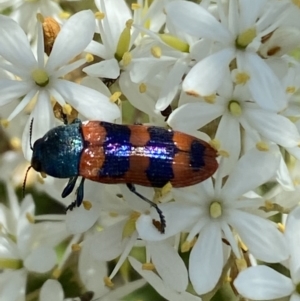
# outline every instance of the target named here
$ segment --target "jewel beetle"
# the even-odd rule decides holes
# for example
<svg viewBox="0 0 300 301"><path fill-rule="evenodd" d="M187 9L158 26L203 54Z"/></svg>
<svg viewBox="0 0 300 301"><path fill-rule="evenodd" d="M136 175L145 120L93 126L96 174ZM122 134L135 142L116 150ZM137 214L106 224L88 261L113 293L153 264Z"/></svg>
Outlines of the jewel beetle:
<svg viewBox="0 0 300 301"><path fill-rule="evenodd" d="M83 177L77 189L76 200L66 208L72 210L75 206L80 207L84 196L84 180L87 179L98 182L110 184L124 183L135 194L155 208L160 218L160 231L164 233L166 222L163 214L156 204L136 191L135 184L144 186L161 188L169 182L176 188L190 186L203 181L213 175L218 166L216 150L206 142L190 135L180 132L155 126L135 125L123 125L100 121L88 121L82 122L77 118L73 123L56 127L50 130L41 138L36 140L32 148L31 167L35 170L57 178L69 178L69 181L62 193L63 198L67 196L73 191L78 177ZM32 122L30 131L32 133Z"/></svg>

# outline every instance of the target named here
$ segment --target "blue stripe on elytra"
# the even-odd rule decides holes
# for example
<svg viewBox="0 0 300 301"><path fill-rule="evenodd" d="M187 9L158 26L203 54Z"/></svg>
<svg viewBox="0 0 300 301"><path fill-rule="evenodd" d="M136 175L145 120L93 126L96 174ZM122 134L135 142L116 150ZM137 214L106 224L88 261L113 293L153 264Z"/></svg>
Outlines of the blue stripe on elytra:
<svg viewBox="0 0 300 301"><path fill-rule="evenodd" d="M198 141L196 140L195 140L191 143L190 154L190 162L191 166L194 171L197 171L205 166L204 155L205 150L205 146Z"/></svg>
<svg viewBox="0 0 300 301"><path fill-rule="evenodd" d="M172 170L173 161L175 154L178 150L173 141L173 131L165 129L156 127L149 127L148 130L150 137L149 142L145 146L145 152L147 153L147 157L149 157L149 165L146 171L147 177L153 187L162 187L172 179L174 178L173 169Z"/></svg>
<svg viewBox="0 0 300 301"><path fill-rule="evenodd" d="M131 131L129 127L123 125L119 125L105 122L101 122L100 125L104 127L106 131L106 138L103 144L105 159L101 169L99 171L99 176L112 177L122 177L129 170L130 162L129 163L132 144L131 146L130 139Z"/></svg>

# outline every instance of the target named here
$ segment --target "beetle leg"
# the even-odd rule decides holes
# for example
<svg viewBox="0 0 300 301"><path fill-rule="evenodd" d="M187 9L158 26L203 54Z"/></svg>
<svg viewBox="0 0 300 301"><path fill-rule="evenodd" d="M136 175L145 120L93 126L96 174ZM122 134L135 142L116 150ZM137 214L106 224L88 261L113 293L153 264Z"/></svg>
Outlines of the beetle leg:
<svg viewBox="0 0 300 301"><path fill-rule="evenodd" d="M77 176L70 178L68 183L64 189L61 195L62 197L63 198L64 198L70 194L73 190L77 180L78 176Z"/></svg>
<svg viewBox="0 0 300 301"><path fill-rule="evenodd" d="M82 203L84 195L84 182L85 178L82 178L78 188L77 187L76 196L76 200L69 205L66 209L66 211L70 210L72 211L75 206L80 207L80 206ZM75 183L73 186L74 187Z"/></svg>
<svg viewBox="0 0 300 301"><path fill-rule="evenodd" d="M159 208L156 203L148 199L136 191L134 184L128 183L126 184L129 190L133 193L139 197L143 200L145 201L153 207L154 207L158 214L160 219L160 227L159 231L163 234L165 231L166 223L165 218L163 213Z"/></svg>

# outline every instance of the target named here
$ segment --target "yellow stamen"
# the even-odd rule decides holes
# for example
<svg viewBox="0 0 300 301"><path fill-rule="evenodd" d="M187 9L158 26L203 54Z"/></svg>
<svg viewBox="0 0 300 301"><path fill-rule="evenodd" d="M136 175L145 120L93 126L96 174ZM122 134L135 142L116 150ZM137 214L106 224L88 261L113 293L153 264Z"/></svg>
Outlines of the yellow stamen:
<svg viewBox="0 0 300 301"><path fill-rule="evenodd" d="M191 242L187 241L184 241L186 242L182 243L181 247L181 251L182 253L187 252L191 249L192 245L191 247Z"/></svg>
<svg viewBox="0 0 300 301"><path fill-rule="evenodd" d="M110 96L110 101L114 103L119 100L119 99L122 94L120 91L118 91L116 92Z"/></svg>
<svg viewBox="0 0 300 301"><path fill-rule="evenodd" d="M84 200L82 203L84 207L85 210L89 211L92 207L92 203L90 201Z"/></svg>
<svg viewBox="0 0 300 301"><path fill-rule="evenodd" d="M216 99L216 95L214 94L206 96L203 97L204 101L210 104L214 104Z"/></svg>
<svg viewBox="0 0 300 301"><path fill-rule="evenodd" d="M35 219L34 216L27 212L26 215L26 217L29 223L34 224L35 223Z"/></svg>
<svg viewBox="0 0 300 301"><path fill-rule="evenodd" d="M5 128L7 128L8 127L10 122L6 119L2 119L1 121L1 125Z"/></svg>
<svg viewBox="0 0 300 301"><path fill-rule="evenodd" d="M81 244L72 244L71 248L73 252L77 252L81 250L82 249L80 245Z"/></svg>
<svg viewBox="0 0 300 301"><path fill-rule="evenodd" d="M20 150L21 148L21 140L17 137L12 137L9 142L10 142L10 146L15 150Z"/></svg>
<svg viewBox="0 0 300 301"><path fill-rule="evenodd" d="M73 109L71 105L67 104L65 104L62 109L63 113L67 115L70 115L72 111L72 109Z"/></svg>
<svg viewBox="0 0 300 301"><path fill-rule="evenodd" d="M214 139L212 139L209 143L211 147L212 147L216 150L219 150L221 146L221 144L220 140Z"/></svg>
<svg viewBox="0 0 300 301"><path fill-rule="evenodd" d="M60 276L62 272L60 268L55 268L52 273L52 277L56 279L58 279Z"/></svg>
<svg viewBox="0 0 300 301"><path fill-rule="evenodd" d="M60 12L59 15L60 19L62 19L66 20L70 18L71 14L69 12L63 11L64 12Z"/></svg>
<svg viewBox="0 0 300 301"><path fill-rule="evenodd" d="M268 143L264 142L265 141L261 141L256 143L256 148L260 151L269 151L269 147Z"/></svg>
<svg viewBox="0 0 300 301"><path fill-rule="evenodd" d="M210 208L210 216L213 218L217 218L221 216L222 214L222 207L220 203L221 202L213 201L215 202L211 203Z"/></svg>
<svg viewBox="0 0 300 301"><path fill-rule="evenodd" d="M292 0L292 3L299 8L300 8L300 0Z"/></svg>
<svg viewBox="0 0 300 301"><path fill-rule="evenodd" d="M123 238L128 237L132 235L132 233L136 231L136 222L138 218L139 218L141 214L138 212L134 212L136 211L132 212L129 218L124 226L123 230L122 235Z"/></svg>
<svg viewBox="0 0 300 301"><path fill-rule="evenodd" d="M156 58L160 58L162 54L162 51L160 47L159 46L155 46L151 48L151 52L152 56Z"/></svg>
<svg viewBox="0 0 300 301"><path fill-rule="evenodd" d="M23 263L22 260L15 259L1 258L0 261L0 269L8 269L15 270L19 269L23 267Z"/></svg>
<svg viewBox="0 0 300 301"><path fill-rule="evenodd" d="M114 284L110 278L108 277L104 277L103 279L104 283L107 287L111 288L115 285Z"/></svg>
<svg viewBox="0 0 300 301"><path fill-rule="evenodd" d="M94 57L91 53L87 53L85 57L87 63L93 62L94 61Z"/></svg>
<svg viewBox="0 0 300 301"><path fill-rule="evenodd" d="M246 72L240 72L236 74L235 78L235 82L236 84L240 84L244 85L249 81L250 77Z"/></svg>
<svg viewBox="0 0 300 301"><path fill-rule="evenodd" d="M119 215L119 213L115 212L109 212L109 216L115 218L113 217L118 217Z"/></svg>
<svg viewBox="0 0 300 301"><path fill-rule="evenodd" d="M236 259L235 261L238 271L240 272L246 269L247 267L247 263L245 259Z"/></svg>
<svg viewBox="0 0 300 301"><path fill-rule="evenodd" d="M126 22L126 25L124 29L120 35L116 50L115 54L115 58L119 61L121 61L125 52L128 52L130 44L131 36L131 28L133 21L131 19Z"/></svg>
<svg viewBox="0 0 300 301"><path fill-rule="evenodd" d="M139 92L141 93L145 93L147 90L147 85L145 83L141 83L139 86Z"/></svg>
<svg viewBox="0 0 300 301"><path fill-rule="evenodd" d="M228 152L225 150L218 150L218 155L221 156L225 158L229 158L230 156L229 152Z"/></svg>
<svg viewBox="0 0 300 301"><path fill-rule="evenodd" d="M286 89L286 93L291 94L295 93L296 91L296 87L294 86L288 86Z"/></svg>
<svg viewBox="0 0 300 301"><path fill-rule="evenodd" d="M278 229L281 233L284 233L285 231L285 227L282 223L278 223L277 225Z"/></svg>
<svg viewBox="0 0 300 301"><path fill-rule="evenodd" d="M132 3L131 5L131 9L134 10L140 9L141 7L141 5L137 3Z"/></svg>
<svg viewBox="0 0 300 301"><path fill-rule="evenodd" d="M98 11L100 12L96 12L95 14L95 18L98 20L100 20L104 19L105 15L105 13Z"/></svg>
<svg viewBox="0 0 300 301"><path fill-rule="evenodd" d="M37 13L36 15L37 21L41 22L39 23L44 23L44 17L41 13Z"/></svg>
<svg viewBox="0 0 300 301"><path fill-rule="evenodd" d="M142 270L147 270L151 271L155 270L155 268L154 264L149 262L150 263L146 263L142 264Z"/></svg>

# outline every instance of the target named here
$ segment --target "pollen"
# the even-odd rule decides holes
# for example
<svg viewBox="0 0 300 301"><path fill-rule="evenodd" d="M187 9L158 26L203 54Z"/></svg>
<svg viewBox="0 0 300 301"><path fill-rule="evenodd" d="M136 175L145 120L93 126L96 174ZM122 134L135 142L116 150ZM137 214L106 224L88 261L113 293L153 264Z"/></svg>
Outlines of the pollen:
<svg viewBox="0 0 300 301"><path fill-rule="evenodd" d="M149 262L150 263L146 263L142 264L142 270L147 270L151 271L155 270L155 265L154 264Z"/></svg>
<svg viewBox="0 0 300 301"><path fill-rule="evenodd" d="M266 142L262 141L261 141L257 143L256 144L256 148L260 151L269 151L269 146Z"/></svg>
<svg viewBox="0 0 300 301"><path fill-rule="evenodd" d="M128 66L131 62L132 60L132 56L130 52L125 52L122 57L122 62L124 67Z"/></svg>
<svg viewBox="0 0 300 301"><path fill-rule="evenodd" d="M250 77L246 72L238 72L235 77L235 83L238 84L244 85L249 81Z"/></svg>
<svg viewBox="0 0 300 301"><path fill-rule="evenodd" d="M90 201L84 200L82 204L83 204L85 210L89 211L92 207L92 203Z"/></svg>
<svg viewBox="0 0 300 301"><path fill-rule="evenodd" d="M233 100L229 102L228 108L230 112L233 116L237 117L241 116L242 112L242 109L239 102L234 100Z"/></svg>
<svg viewBox="0 0 300 301"><path fill-rule="evenodd" d="M20 150L21 148L21 140L17 137L12 137L9 142L11 147L15 150Z"/></svg>
<svg viewBox="0 0 300 301"><path fill-rule="evenodd" d="M42 23L44 39L44 45L45 51L47 54L49 56L51 52L55 41L60 31L60 26L56 20L54 18L50 17L46 17L45 19L44 17L44 22Z"/></svg>
<svg viewBox="0 0 300 301"><path fill-rule="evenodd" d="M132 3L131 5L131 9L134 10L140 9L141 7L141 5L137 3Z"/></svg>
<svg viewBox="0 0 300 301"><path fill-rule="evenodd" d="M254 28L249 28L239 35L236 40L236 47L239 49L244 49L253 41L256 36L256 29Z"/></svg>
<svg viewBox="0 0 300 301"><path fill-rule="evenodd" d="M181 248L180 248L182 253L187 252L191 249L192 245L191 247L191 242L187 241L186 240L183 244L182 242Z"/></svg>
<svg viewBox="0 0 300 301"><path fill-rule="evenodd" d="M94 61L94 57L91 53L87 53L89 54L86 54L85 59L87 63L89 63Z"/></svg>
<svg viewBox="0 0 300 301"><path fill-rule="evenodd" d="M147 85L145 83L141 83L139 86L139 92L141 93L145 93L147 90Z"/></svg>
<svg viewBox="0 0 300 301"><path fill-rule="evenodd" d="M114 103L117 102L122 94L120 91L116 91L118 92L113 92L115 93L110 96L110 101Z"/></svg>
<svg viewBox="0 0 300 301"><path fill-rule="evenodd" d="M286 89L286 93L291 94L295 93L296 91L296 87L294 86L288 86Z"/></svg>
<svg viewBox="0 0 300 301"><path fill-rule="evenodd" d="M152 56L156 58L160 58L162 54L162 51L160 47L159 46L155 46L151 48L151 52Z"/></svg>
<svg viewBox="0 0 300 301"><path fill-rule="evenodd" d="M210 216L213 218L219 218L222 214L222 207L220 203L221 202L215 201L213 202L212 202L209 209L210 211Z"/></svg>
<svg viewBox="0 0 300 301"><path fill-rule="evenodd" d="M98 20L101 20L105 18L105 13L98 11L100 12L96 12L95 14L95 18Z"/></svg>
<svg viewBox="0 0 300 301"><path fill-rule="evenodd" d="M72 244L71 248L73 252L77 252L81 250L82 249L80 245L78 244Z"/></svg>
<svg viewBox="0 0 300 301"><path fill-rule="evenodd" d="M29 223L34 224L35 222L35 220L34 216L29 213L26 213L26 217Z"/></svg>
<svg viewBox="0 0 300 301"><path fill-rule="evenodd" d="M105 286L110 287L108 288L112 288L114 285L114 284L110 278L106 276L106 277L103 278L103 279Z"/></svg>
<svg viewBox="0 0 300 301"><path fill-rule="evenodd" d="M300 8L300 0L292 0L292 3L299 8Z"/></svg>
<svg viewBox="0 0 300 301"><path fill-rule="evenodd" d="M52 277L56 279L58 279L61 275L62 272L60 268L55 268L52 273Z"/></svg>
<svg viewBox="0 0 300 301"><path fill-rule="evenodd" d="M188 44L180 39L170 34L159 34L161 40L171 47L181 52L189 53L189 44Z"/></svg>
<svg viewBox="0 0 300 301"><path fill-rule="evenodd" d="M41 87L45 87L49 82L49 77L46 71L42 69L37 69L32 71L31 75L36 84Z"/></svg>
<svg viewBox="0 0 300 301"><path fill-rule="evenodd" d="M240 272L246 269L247 267L247 263L245 259L237 259L235 260L236 266L237 268L239 272Z"/></svg>
<svg viewBox="0 0 300 301"><path fill-rule="evenodd" d="M282 233L286 232L285 231L285 227L282 223L278 223L277 226L278 230Z"/></svg>
<svg viewBox="0 0 300 301"><path fill-rule="evenodd" d="M216 94L210 94L212 95L205 96L203 97L204 101L210 104L214 104L216 99Z"/></svg>
<svg viewBox="0 0 300 301"><path fill-rule="evenodd" d="M63 113L67 115L70 115L72 111L72 106L68 104L65 104L62 109Z"/></svg>
<svg viewBox="0 0 300 301"><path fill-rule="evenodd" d="M7 128L8 127L10 122L6 119L1 119L1 121L0 121L2 126L5 128Z"/></svg>

